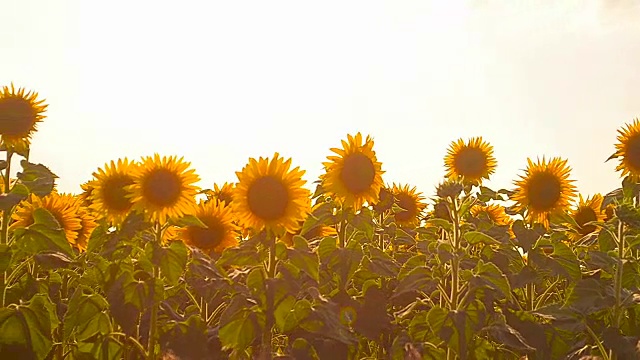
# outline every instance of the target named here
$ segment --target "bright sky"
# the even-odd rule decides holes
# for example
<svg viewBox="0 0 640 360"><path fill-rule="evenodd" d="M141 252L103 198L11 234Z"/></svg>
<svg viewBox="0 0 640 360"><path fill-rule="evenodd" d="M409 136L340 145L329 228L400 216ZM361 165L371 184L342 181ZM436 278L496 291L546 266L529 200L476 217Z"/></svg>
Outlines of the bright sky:
<svg viewBox="0 0 640 360"><path fill-rule="evenodd" d="M348 133L362 132L374 136L376 153L383 164L385 182L411 183L430 197L444 173L443 158L451 141L481 135L494 146L499 167L489 186L509 187L526 166L526 157L557 156L568 158L579 190L585 194L610 191L620 183L614 162L603 163L614 150L617 129L640 114L640 2L634 0L560 1L551 6L541 6L539 1L283 1L213 1L115 0L109 1L51 0L0 0L0 85L13 84L38 91L49 104L48 116L34 136L30 161L44 163L60 176L59 190L79 193L79 184L90 179L91 173L111 159L154 154L184 156L201 175L201 187L210 188L214 182L234 181L249 157L270 156L277 150L307 171L307 181L315 180L322 171L322 162Z"/></svg>

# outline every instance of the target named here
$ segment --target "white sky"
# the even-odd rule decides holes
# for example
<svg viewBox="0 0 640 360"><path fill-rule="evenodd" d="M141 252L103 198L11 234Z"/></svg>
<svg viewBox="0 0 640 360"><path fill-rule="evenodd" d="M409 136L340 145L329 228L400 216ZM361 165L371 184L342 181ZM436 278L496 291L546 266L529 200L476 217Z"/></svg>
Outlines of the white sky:
<svg viewBox="0 0 640 360"><path fill-rule="evenodd" d="M411 183L430 197L444 173L443 159L450 142L460 137L482 136L494 146L499 167L489 186L508 188L526 166L526 158L545 155L568 157L578 189L585 194L610 191L619 185L619 175L613 171L616 162L603 163L613 151L617 129L640 114L640 2L635 0L559 1L553 6L541 6L539 1L269 1L160 1L0 0L0 85L13 84L38 91L49 104L48 118L41 124L32 144L31 161L47 164L59 177L59 190L79 192L79 184L91 178L91 173L111 159L154 154L185 156L202 178L201 187L210 188L214 182L236 181L234 172L242 168L249 157L270 156L277 150L307 171L307 181L315 180L322 171L321 163L348 133L362 132L374 136L376 153L383 164L385 182Z"/></svg>

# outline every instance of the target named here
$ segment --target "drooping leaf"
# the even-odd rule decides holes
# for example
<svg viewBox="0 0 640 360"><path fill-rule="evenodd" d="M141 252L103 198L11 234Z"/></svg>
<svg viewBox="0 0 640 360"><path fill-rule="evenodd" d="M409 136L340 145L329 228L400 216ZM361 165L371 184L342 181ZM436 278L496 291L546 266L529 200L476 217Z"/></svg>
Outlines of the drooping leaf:
<svg viewBox="0 0 640 360"><path fill-rule="evenodd" d="M21 160L21 164L23 171L17 173L17 178L20 179L21 183L27 187L30 192L42 197L48 195L53 190L56 178L59 178L45 166L41 164L34 164L30 163L26 160Z"/></svg>

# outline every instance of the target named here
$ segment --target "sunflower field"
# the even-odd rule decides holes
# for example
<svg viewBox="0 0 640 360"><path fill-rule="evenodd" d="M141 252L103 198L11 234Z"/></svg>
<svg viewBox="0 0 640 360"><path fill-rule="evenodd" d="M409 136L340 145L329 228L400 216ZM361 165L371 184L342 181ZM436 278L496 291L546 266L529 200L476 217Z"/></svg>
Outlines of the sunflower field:
<svg viewBox="0 0 640 360"><path fill-rule="evenodd" d="M491 189L483 185L498 167L491 145L479 137L452 141L444 161L446 172L434 195L427 197L410 184L388 184L383 181L384 166L377 160L372 137L357 134L348 136L328 154L323 175L311 185L302 180L304 171L276 153L270 158L251 158L237 173L237 183L213 184L209 190L195 186L201 179L182 157L153 155L136 160L117 159L96 170L79 195L57 192L55 174L47 166L29 162L31 136L45 116L47 105L33 92L10 85L0 90L1 175L0 190L0 359L610 359L639 359L640 354L640 118L621 128L611 160L619 161L621 187L606 194L578 195L566 158L529 159L525 171L515 179L513 189Z"/></svg>

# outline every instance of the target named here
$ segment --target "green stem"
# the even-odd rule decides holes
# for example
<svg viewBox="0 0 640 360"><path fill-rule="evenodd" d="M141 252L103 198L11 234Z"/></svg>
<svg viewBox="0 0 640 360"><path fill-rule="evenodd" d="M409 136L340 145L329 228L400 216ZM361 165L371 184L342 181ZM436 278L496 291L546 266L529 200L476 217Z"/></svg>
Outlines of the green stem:
<svg viewBox="0 0 640 360"><path fill-rule="evenodd" d="M452 199L452 212L453 224L452 239L453 257L451 260L451 294L450 298L452 310L457 310L459 303L458 299L459 295L459 256L458 258L460 243L460 233L458 207L457 199Z"/></svg>
<svg viewBox="0 0 640 360"><path fill-rule="evenodd" d="M588 332L593 339L596 344L596 345L601 353L601 355L603 358L603 360L610 360L611 358L611 354L605 350L605 349L600 339L588 325L586 325L586 328Z"/></svg>
<svg viewBox="0 0 640 360"><path fill-rule="evenodd" d="M540 308L544 303L551 295L553 290L554 290L556 285L558 285L561 281L560 277L558 275L558 277L552 284L548 286L545 290L537 299L538 299L535 305L534 309Z"/></svg>
<svg viewBox="0 0 640 360"><path fill-rule="evenodd" d="M530 283L526 284L526 290L527 296L526 294L527 302L527 310L532 311L536 309L534 309L535 305L535 294L534 285L533 283Z"/></svg>
<svg viewBox="0 0 640 360"><path fill-rule="evenodd" d="M155 350L156 342L157 324L158 310L158 306L155 300L156 296L155 289L156 285L156 281L159 277L159 269L157 266L153 266L152 281L151 291L150 292L152 301L151 306L151 314L149 326L149 334L147 350L147 360L155 360L156 358ZM162 229L159 223L156 221L155 228L155 236L156 246L160 246L162 239Z"/></svg>
<svg viewBox="0 0 640 360"><path fill-rule="evenodd" d="M379 234L379 242L380 250L384 251L385 250L384 241L384 214L380 214L380 230L381 230Z"/></svg>
<svg viewBox="0 0 640 360"><path fill-rule="evenodd" d="M346 238L345 240L346 234L346 226L347 222L344 218L340 223L338 231L339 245L340 248L344 248L346 243Z"/></svg>
<svg viewBox="0 0 640 360"><path fill-rule="evenodd" d="M8 210L4 210L0 232L0 244L8 244L8 227L11 215L12 208ZM11 165L11 161L13 154L12 150L7 150L6 160L7 164L3 176L4 185L4 189L3 194L9 193L10 189L10 181Z"/></svg>
<svg viewBox="0 0 640 360"><path fill-rule="evenodd" d="M622 221L618 220L618 236L617 234L618 241L618 262L616 270L615 279L615 299L614 322L614 327L618 328L620 324L621 316L622 279L623 271L623 264L625 243L624 238L624 227Z"/></svg>
<svg viewBox="0 0 640 360"><path fill-rule="evenodd" d="M269 244L269 259L268 266L266 270L267 276L266 287L267 285L266 302L266 322L263 334L262 344L263 350L263 355L262 359L272 359L272 355L273 327L275 323L274 314L273 294L269 288L271 283L267 280L275 278L276 266L277 259L276 258L276 237L274 233L270 231L267 231L267 240Z"/></svg>

